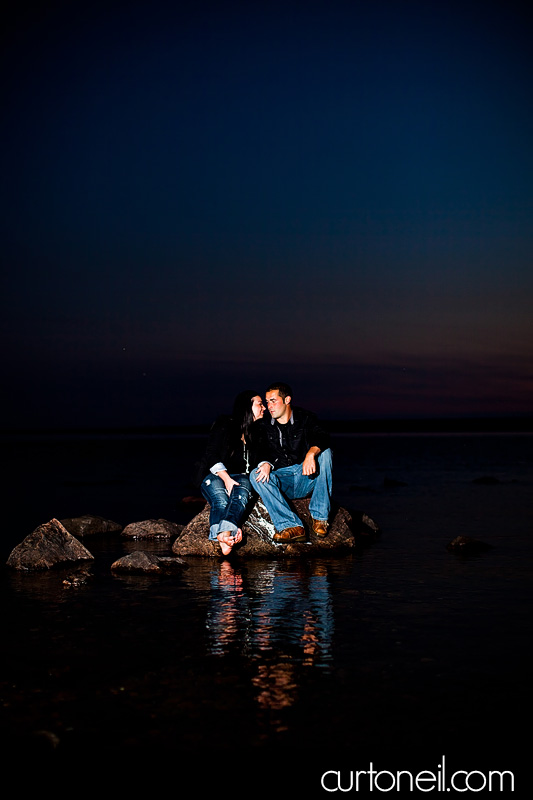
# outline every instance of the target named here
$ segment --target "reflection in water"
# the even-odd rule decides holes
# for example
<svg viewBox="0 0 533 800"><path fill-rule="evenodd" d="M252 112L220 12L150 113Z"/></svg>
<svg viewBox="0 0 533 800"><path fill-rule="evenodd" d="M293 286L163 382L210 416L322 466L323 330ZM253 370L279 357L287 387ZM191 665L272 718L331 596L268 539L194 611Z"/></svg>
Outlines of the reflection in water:
<svg viewBox="0 0 533 800"><path fill-rule="evenodd" d="M276 711L289 707L293 704L297 696L298 685L295 676L295 667L288 662L281 662L268 665L260 663L257 675L251 680L258 691L257 701L261 709ZM276 729L281 730L280 721L276 719Z"/></svg>
<svg viewBox="0 0 533 800"><path fill-rule="evenodd" d="M266 562L249 566L235 565L228 561L221 561L211 573L210 605L207 614L208 648L213 655L224 656L236 652L250 660L254 666L252 683L256 690L256 700L260 709L273 712L291 707L297 698L304 668L314 667L329 671L333 618L327 562ZM277 730L282 730L283 726L278 716L270 720Z"/></svg>

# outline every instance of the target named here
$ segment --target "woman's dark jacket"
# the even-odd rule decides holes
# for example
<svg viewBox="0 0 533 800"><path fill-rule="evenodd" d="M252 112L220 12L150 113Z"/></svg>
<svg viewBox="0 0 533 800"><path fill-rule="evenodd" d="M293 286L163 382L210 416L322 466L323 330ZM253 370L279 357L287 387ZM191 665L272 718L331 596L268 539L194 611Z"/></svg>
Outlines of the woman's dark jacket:
<svg viewBox="0 0 533 800"><path fill-rule="evenodd" d="M248 459L248 467L246 461L244 444L241 438L241 432L233 422L232 417L225 415L221 415L215 421L211 427L205 452L196 466L195 479L195 485L199 486L215 464L222 462L229 474L245 474L258 464L257 451L253 441L248 441L246 448Z"/></svg>

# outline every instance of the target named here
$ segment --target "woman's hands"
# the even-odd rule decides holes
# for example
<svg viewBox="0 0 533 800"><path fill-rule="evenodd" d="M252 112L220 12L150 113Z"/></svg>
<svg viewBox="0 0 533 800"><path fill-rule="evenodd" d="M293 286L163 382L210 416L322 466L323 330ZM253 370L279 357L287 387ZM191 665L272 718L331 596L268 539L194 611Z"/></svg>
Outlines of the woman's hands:
<svg viewBox="0 0 533 800"><path fill-rule="evenodd" d="M240 484L232 478L230 476L226 470L220 470L217 474L223 481L225 486L226 492L230 495L232 490L234 486L239 486Z"/></svg>
<svg viewBox="0 0 533 800"><path fill-rule="evenodd" d="M230 477L228 477L228 481L224 481L227 493L230 495L232 490L234 486L239 486L240 484L236 481Z"/></svg>

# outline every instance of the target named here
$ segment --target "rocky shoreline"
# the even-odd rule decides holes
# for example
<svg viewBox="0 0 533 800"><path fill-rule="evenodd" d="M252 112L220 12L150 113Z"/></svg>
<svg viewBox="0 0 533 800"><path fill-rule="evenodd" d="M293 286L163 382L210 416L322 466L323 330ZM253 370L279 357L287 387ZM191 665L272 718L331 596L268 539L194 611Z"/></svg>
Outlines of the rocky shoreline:
<svg viewBox="0 0 533 800"><path fill-rule="evenodd" d="M307 536L306 542L282 544L273 541L274 527L262 502L259 498L251 508L243 526L243 540L228 558L222 555L218 542L209 540L209 506L203 502L203 508L185 525L162 519L151 519L130 523L125 526L99 516L89 514L59 520L54 518L39 526L12 549L6 563L7 567L20 573L36 573L47 570L75 567L77 571L66 577L63 583L68 587L89 581L94 556L82 541L98 536L111 536L130 541L169 541L169 551L163 555L138 548L110 563L110 572L153 575L175 575L188 568L187 558L234 559L263 558L278 559L298 557L302 558L346 555L371 544L381 533L377 523L363 512L349 509L332 502L328 535L324 538L317 537L312 530L308 499L296 500L291 504L303 523ZM461 555L480 554L492 547L476 538L459 535L445 545L448 552Z"/></svg>
<svg viewBox="0 0 533 800"><path fill-rule="evenodd" d="M181 525L165 519L151 520L130 523L124 527L117 523L92 514L59 520L55 518L39 526L12 550L7 561L7 567L22 572L34 572L77 565L87 566L94 560L94 556L81 540L100 535L110 535L132 540L167 540L171 543L171 555L160 556L154 553L137 550L113 562L110 566L111 572L125 572L142 574L163 575L174 574L188 567L185 557L221 558L222 554L217 543L208 540L209 522L209 506L205 506L187 525ZM312 533L308 499L294 501L294 508L301 518L308 533L308 540L302 543L280 544L273 542L272 537L274 530L267 511L259 499L251 509L243 526L243 542L232 554L231 558L269 558L300 557L346 554L374 540L380 531L376 523L365 514L333 504L328 535L324 540Z"/></svg>

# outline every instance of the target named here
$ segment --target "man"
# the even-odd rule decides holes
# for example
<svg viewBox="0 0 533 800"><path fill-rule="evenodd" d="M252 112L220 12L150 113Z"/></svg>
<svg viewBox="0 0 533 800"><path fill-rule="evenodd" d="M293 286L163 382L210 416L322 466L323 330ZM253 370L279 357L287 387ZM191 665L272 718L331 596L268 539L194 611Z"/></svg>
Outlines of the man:
<svg viewBox="0 0 533 800"><path fill-rule="evenodd" d="M258 430L261 458L259 465L250 475L252 485L261 498L277 531L273 537L274 541L284 543L305 541L306 537L302 522L289 506L287 500L311 497L309 508L312 518L312 529L319 538L327 535L332 483L332 460L329 436L320 426L315 415L301 408L292 406L292 391L289 385L284 383L274 383L266 390L266 404L270 415L254 423Z"/></svg>

